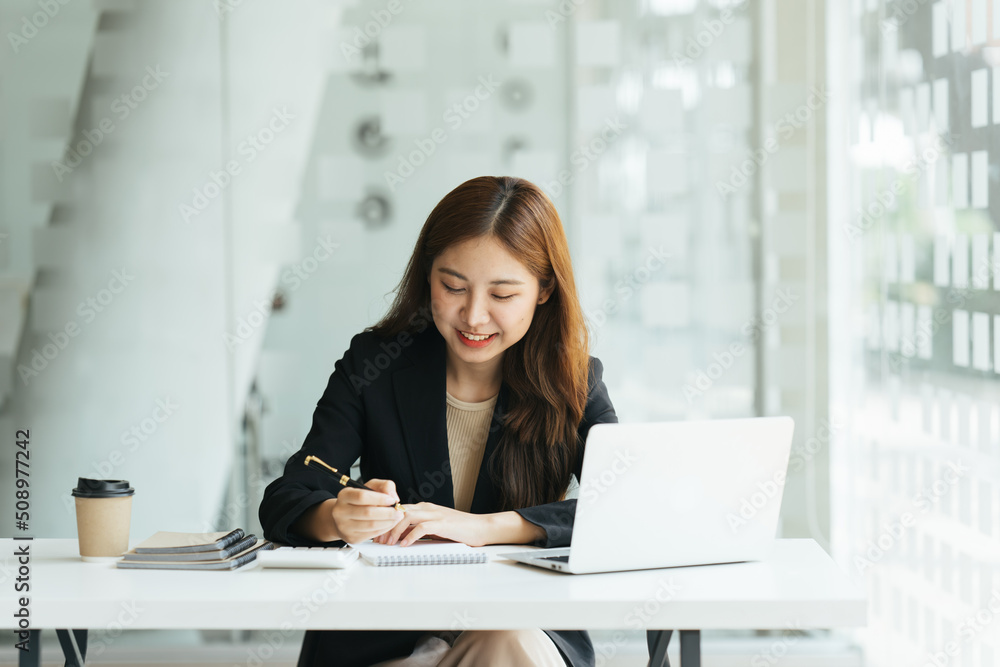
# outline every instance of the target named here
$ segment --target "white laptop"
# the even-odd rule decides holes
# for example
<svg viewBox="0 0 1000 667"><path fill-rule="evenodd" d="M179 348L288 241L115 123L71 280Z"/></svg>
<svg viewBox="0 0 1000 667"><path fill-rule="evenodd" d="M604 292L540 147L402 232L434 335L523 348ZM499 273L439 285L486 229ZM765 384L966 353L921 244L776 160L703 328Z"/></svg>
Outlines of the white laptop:
<svg viewBox="0 0 1000 667"><path fill-rule="evenodd" d="M763 560L774 544L793 432L793 420L788 417L754 418L654 423L598 424L590 428L586 443L571 547L523 551L499 555L519 562L575 574Z"/></svg>

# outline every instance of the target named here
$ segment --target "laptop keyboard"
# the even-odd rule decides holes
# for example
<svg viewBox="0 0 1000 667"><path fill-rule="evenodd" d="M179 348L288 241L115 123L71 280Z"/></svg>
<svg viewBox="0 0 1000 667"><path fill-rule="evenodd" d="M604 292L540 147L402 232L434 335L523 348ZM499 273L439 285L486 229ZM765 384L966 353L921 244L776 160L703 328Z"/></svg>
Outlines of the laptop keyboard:
<svg viewBox="0 0 1000 667"><path fill-rule="evenodd" d="M562 555L560 556L551 556L541 558L544 560L549 560L561 562L568 563L569 555Z"/></svg>

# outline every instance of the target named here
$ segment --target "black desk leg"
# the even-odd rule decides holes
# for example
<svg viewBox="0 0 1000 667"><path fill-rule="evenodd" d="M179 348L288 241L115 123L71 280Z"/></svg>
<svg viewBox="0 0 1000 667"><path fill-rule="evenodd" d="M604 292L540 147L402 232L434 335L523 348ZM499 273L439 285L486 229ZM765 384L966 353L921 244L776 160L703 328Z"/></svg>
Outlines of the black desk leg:
<svg viewBox="0 0 1000 667"><path fill-rule="evenodd" d="M681 667L701 667L700 654L700 630L680 630L680 661Z"/></svg>
<svg viewBox="0 0 1000 667"><path fill-rule="evenodd" d="M29 630L28 647L28 651L19 651L18 663L19 667L40 667L41 663L41 659L40 630Z"/></svg>
<svg viewBox="0 0 1000 667"><path fill-rule="evenodd" d="M667 655L667 648L672 635L672 630L647 630L647 643L650 659L648 665L650 667L671 667Z"/></svg>
<svg viewBox="0 0 1000 667"><path fill-rule="evenodd" d="M647 630L647 643L650 659L648 663L649 667L670 667L667 652L667 648L672 635L672 630ZM700 654L700 630L680 630L680 667L701 667Z"/></svg>
<svg viewBox="0 0 1000 667"><path fill-rule="evenodd" d="M56 630L57 635L65 657L66 657L65 667L84 667L87 644L87 629L80 629L78 630Z"/></svg>

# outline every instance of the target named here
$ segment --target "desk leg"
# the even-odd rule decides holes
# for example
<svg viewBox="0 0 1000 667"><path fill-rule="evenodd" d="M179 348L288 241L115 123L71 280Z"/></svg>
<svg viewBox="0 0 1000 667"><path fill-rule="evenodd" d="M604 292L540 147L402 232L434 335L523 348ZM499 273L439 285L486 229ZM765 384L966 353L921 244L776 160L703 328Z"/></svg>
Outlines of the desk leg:
<svg viewBox="0 0 1000 667"><path fill-rule="evenodd" d="M650 667L670 667L669 661L667 655L667 648L672 635L672 630L647 630L647 643L650 659L648 665Z"/></svg>
<svg viewBox="0 0 1000 667"><path fill-rule="evenodd" d="M65 667L84 667L87 643L87 629L80 629L78 630L56 630L58 638L64 654L66 658Z"/></svg>
<svg viewBox="0 0 1000 667"><path fill-rule="evenodd" d="M17 661L18 667L39 667L42 663L42 630L28 630L28 651L18 651Z"/></svg>
<svg viewBox="0 0 1000 667"><path fill-rule="evenodd" d="M680 663L681 667L701 667L700 654L700 630L680 630Z"/></svg>
<svg viewBox="0 0 1000 667"><path fill-rule="evenodd" d="M40 630L29 630L28 647L28 651L19 651L18 663L19 667L40 667L41 663L41 645Z"/></svg>

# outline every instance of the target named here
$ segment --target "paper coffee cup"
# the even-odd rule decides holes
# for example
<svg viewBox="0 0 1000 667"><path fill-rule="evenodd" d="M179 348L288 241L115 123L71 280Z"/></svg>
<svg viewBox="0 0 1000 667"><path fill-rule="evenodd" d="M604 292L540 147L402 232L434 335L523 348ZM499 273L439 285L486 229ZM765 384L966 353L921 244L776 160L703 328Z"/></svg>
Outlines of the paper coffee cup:
<svg viewBox="0 0 1000 667"><path fill-rule="evenodd" d="M75 501L80 554L83 560L89 562L104 562L120 560L124 552L128 550L133 489L126 480L97 480L78 477L78 486L72 490Z"/></svg>

